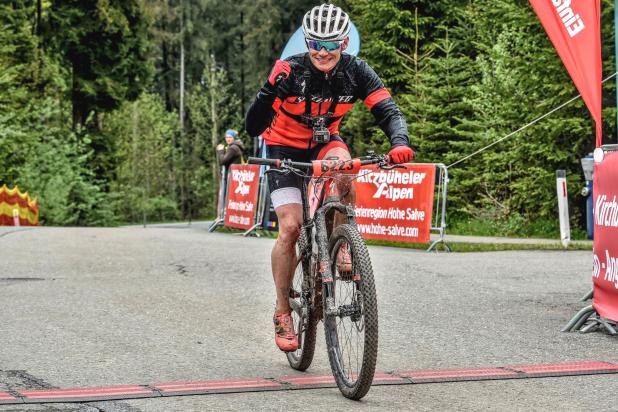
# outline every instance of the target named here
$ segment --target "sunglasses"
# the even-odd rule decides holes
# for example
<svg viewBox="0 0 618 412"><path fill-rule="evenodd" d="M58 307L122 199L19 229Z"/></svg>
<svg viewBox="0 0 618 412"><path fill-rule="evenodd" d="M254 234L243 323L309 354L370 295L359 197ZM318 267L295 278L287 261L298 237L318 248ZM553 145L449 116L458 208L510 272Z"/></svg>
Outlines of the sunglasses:
<svg viewBox="0 0 618 412"><path fill-rule="evenodd" d="M326 51L331 52L341 48L343 41L325 41L311 40L307 40L307 44L308 48L318 51L320 51L323 47Z"/></svg>

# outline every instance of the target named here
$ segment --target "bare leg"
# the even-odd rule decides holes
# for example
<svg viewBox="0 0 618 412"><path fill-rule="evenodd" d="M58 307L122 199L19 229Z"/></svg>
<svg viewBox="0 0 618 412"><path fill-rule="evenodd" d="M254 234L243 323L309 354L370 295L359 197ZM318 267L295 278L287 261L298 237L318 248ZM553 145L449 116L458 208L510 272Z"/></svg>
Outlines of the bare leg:
<svg viewBox="0 0 618 412"><path fill-rule="evenodd" d="M277 240L273 248L271 256L272 271L277 295L276 313L288 313L291 311L288 300L289 296L289 291L297 261L295 246L300 233L300 229L302 224L302 205L298 204L288 204L277 207L275 210L279 221L279 232Z"/></svg>
<svg viewBox="0 0 618 412"><path fill-rule="evenodd" d="M354 206L356 197L354 186L351 177L339 175L335 182L336 190L339 195L343 195L341 199L342 203L346 205L350 204ZM342 160L347 160L351 159L350 153L346 150L340 147L335 147L327 152L324 157L329 158L336 157ZM335 213L333 224L333 228L339 225L347 222L347 217L339 213Z"/></svg>
<svg viewBox="0 0 618 412"><path fill-rule="evenodd" d="M335 184L336 195L340 195L341 201L344 205L355 205L355 193L352 176L338 175ZM350 273L352 270L352 265L350 253L347 245L343 245L336 256L337 270L339 274ZM331 215L327 221L327 225L329 237L333 230L338 226L342 224L347 223L348 219L346 215L339 212L333 211L333 215ZM335 157L341 160L347 160L351 158L348 151L339 147L335 147L328 151L325 156L327 158Z"/></svg>

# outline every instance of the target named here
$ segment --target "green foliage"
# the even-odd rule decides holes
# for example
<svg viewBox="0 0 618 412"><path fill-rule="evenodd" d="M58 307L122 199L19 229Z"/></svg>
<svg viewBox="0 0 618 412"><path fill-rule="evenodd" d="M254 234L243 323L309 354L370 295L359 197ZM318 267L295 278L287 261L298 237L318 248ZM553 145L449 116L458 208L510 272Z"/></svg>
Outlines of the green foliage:
<svg viewBox="0 0 618 412"><path fill-rule="evenodd" d="M125 102L119 109L105 116L102 134L113 137L113 151L117 166L114 172L115 178L112 182L110 189L113 210L119 220L125 222L139 222L145 217L152 216L159 220L178 218L179 213L176 201L174 167L175 149L173 144L179 133L176 113L167 113L160 97L152 94L145 94L133 102Z"/></svg>
<svg viewBox="0 0 618 412"><path fill-rule="evenodd" d="M453 253L480 252L488 252L522 250L540 250L569 251L592 250L592 244L585 242L571 242L566 250L560 242L550 243L502 243L498 242L492 243L452 242L447 240L448 245ZM427 250L429 244L402 242L398 242L375 240L366 240L367 245L372 245L413 249ZM445 252L445 248L442 244L438 244L433 251L437 253Z"/></svg>
<svg viewBox="0 0 618 412"><path fill-rule="evenodd" d="M0 166L0 182L10 185L17 185L39 199L41 222L45 224L65 225L105 224L111 222L111 214L106 206L105 197L87 166L93 154L66 126L66 107L55 97L43 97L36 91L51 89L62 83L45 77L53 73L62 72L40 54L39 45L29 18L34 9L33 4L0 4Z"/></svg>
<svg viewBox="0 0 618 412"><path fill-rule="evenodd" d="M74 225L109 224L213 216L219 170L214 150L226 128L242 129L244 112L306 10L320 2L313 0L258 0L233 3L220 0L20 0L0 3L0 183L17 184L40 198L42 220L47 224ZM451 164L508 134L578 94L528 1L338 0L337 4L349 11L362 37L361 54L381 77L406 116L417 161ZM524 131L450 168L448 215L454 230L523 236L556 234L555 169L567 169L574 215L583 228L583 199L576 194L583 180L578 159L593 149L594 128L585 105L579 100ZM343 122L342 134L356 155L371 150L386 152L390 145L363 104L357 105ZM602 0L601 16L604 75L615 72L613 0ZM616 141L616 88L613 79L602 87L605 142ZM252 136L242 136L249 150ZM184 112L182 131L180 124L181 107Z"/></svg>
<svg viewBox="0 0 618 412"><path fill-rule="evenodd" d="M454 4L404 1L358 1L349 3L364 40L362 54L382 77L406 116L418 161L451 164L514 131L577 94L565 69L528 2L499 2L484 0ZM583 183L579 159L592 149L594 128L583 102L577 101L534 126L449 169L449 220L485 222L525 235L541 229L544 223L535 226L535 222L557 221L555 194L555 169L567 169L573 188ZM371 117L355 111L346 131L363 133L363 143L353 145L355 150L363 151L367 149L387 150L382 134L373 127ZM614 135L615 108L615 97L604 91L607 131ZM602 17L605 36L613 38L613 3L604 0ZM606 67L613 69L613 47L606 46L603 51ZM573 214L582 223L583 203L576 194L571 200L577 205ZM613 84L606 89L615 90Z"/></svg>
<svg viewBox="0 0 618 412"><path fill-rule="evenodd" d="M29 10L25 7L17 7L7 4L0 4L0 180L11 183L18 175L19 165L25 161L24 149L36 142L35 138L27 133L27 125L32 115L31 108L31 90L32 68L34 64L34 52L36 48L36 38L31 34L28 24L23 24L26 20Z"/></svg>
<svg viewBox="0 0 618 412"><path fill-rule="evenodd" d="M246 108L251 103L258 88L263 85L275 61L280 56L287 41L292 34L301 24L302 18L308 9L323 2L314 0L245 0L241 2L243 17L242 31L243 35L243 45L237 44L241 48L228 49L228 53L240 56L242 60L237 63L242 66L243 75L235 79L245 81L240 84L242 96L249 96L242 99ZM222 1L216 3L226 3L230 5L238 12L238 4ZM231 63L230 70L236 68Z"/></svg>
<svg viewBox="0 0 618 412"><path fill-rule="evenodd" d="M17 184L39 199L40 217L42 224L51 225L109 225L115 222L105 193L100 190L101 182L97 181L88 166L94 154L87 144L88 137L78 138L70 129L58 122L62 116L55 101L47 99L36 102L37 118L31 120L25 133L31 140L30 144L21 146L19 150L25 160L16 167L16 178L8 178L5 182Z"/></svg>
<svg viewBox="0 0 618 412"><path fill-rule="evenodd" d="M90 1L68 0L52 0L48 8L49 14L45 39L64 59L72 69L71 98L73 105L73 116L74 126L83 125L91 112L102 112L114 109L123 101L136 99L150 77L150 65L146 58L148 49L147 32L148 23L139 0L96 0Z"/></svg>
<svg viewBox="0 0 618 412"><path fill-rule="evenodd" d="M560 234L559 226L557 220L548 218L539 218L535 220L530 220L519 214L512 214L505 218L500 210L489 208L481 210L477 215L470 217L456 217L449 220L449 224L448 233L474 236L491 236L531 238L560 239ZM577 228L572 228L571 233L571 238L583 240L587 239L587 234L583 229Z"/></svg>
<svg viewBox="0 0 618 412"><path fill-rule="evenodd" d="M203 76L203 81L197 85L189 95L187 101L187 111L191 122L181 143L183 156L182 163L189 166L191 173L183 181L185 191L192 200L191 205L191 213L201 216L216 216L217 187L220 176L218 162L216 156L215 147L223 141L225 130L231 128L241 132L243 122L236 109L239 103L237 98L232 91L233 86L226 71L222 69L216 69L216 65L213 60L210 65L211 69L205 69ZM245 140L245 147L250 147L249 142Z"/></svg>

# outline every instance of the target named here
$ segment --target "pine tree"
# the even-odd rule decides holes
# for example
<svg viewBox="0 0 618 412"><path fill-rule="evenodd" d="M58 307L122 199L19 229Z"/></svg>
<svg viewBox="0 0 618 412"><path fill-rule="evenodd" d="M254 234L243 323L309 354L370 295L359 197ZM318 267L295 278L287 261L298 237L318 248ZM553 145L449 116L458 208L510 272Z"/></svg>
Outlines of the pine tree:
<svg viewBox="0 0 618 412"><path fill-rule="evenodd" d="M33 120L35 104L33 105L35 82L37 38L32 34L32 27L29 18L33 10L33 5L8 3L1 3L0 8L0 166L0 182L12 185L19 176L19 171L26 159L27 147L36 144L36 135L28 131L28 126Z"/></svg>
<svg viewBox="0 0 618 412"><path fill-rule="evenodd" d="M472 136L474 145L480 148L511 132L577 94L539 23L530 8L517 4L502 3L489 5L482 1L474 4L468 11L474 14L478 49L477 64L481 79L472 87L473 93L471 100L475 114L474 119L483 131ZM588 138L589 120L580 101L536 125L476 156L453 170L454 192L457 196L460 210L497 220L546 218L553 215L555 208L555 169L568 168L578 162L578 155Z"/></svg>
<svg viewBox="0 0 618 412"><path fill-rule="evenodd" d="M136 99L150 79L150 66L147 60L147 29L148 23L138 0L99 0L86 2L75 0L52 0L49 10L48 29L46 33L46 41L62 55L71 69L71 98L73 109L73 127L83 126L90 114L108 111L117 108L122 101Z"/></svg>

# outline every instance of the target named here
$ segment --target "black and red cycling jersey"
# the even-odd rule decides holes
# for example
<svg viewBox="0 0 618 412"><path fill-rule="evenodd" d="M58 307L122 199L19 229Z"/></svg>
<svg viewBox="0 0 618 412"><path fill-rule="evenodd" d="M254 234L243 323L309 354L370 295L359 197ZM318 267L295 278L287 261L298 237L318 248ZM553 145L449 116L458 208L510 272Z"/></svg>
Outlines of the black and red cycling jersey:
<svg viewBox="0 0 618 412"><path fill-rule="evenodd" d="M286 58L292 68L289 77L283 80L275 87L267 82L258 93L246 116L245 127L250 136L262 135L267 144L289 146L299 148L313 148L318 144L312 141L313 132L309 118L324 115L328 117L327 126L331 135L339 135L339 127L343 115L349 111L357 100L362 100L374 116L379 126L390 139L392 146L409 145L408 131L404 116L379 77L371 67L363 60L344 53L334 70L328 74L318 70L311 64L308 52ZM310 107L305 104L308 96L311 101ZM335 106L332 99L336 100Z"/></svg>

